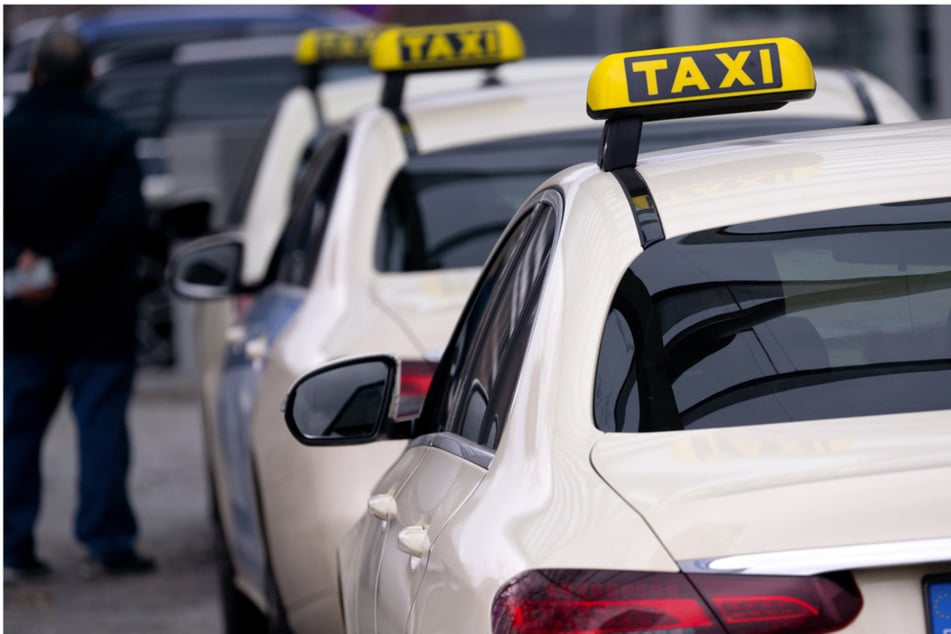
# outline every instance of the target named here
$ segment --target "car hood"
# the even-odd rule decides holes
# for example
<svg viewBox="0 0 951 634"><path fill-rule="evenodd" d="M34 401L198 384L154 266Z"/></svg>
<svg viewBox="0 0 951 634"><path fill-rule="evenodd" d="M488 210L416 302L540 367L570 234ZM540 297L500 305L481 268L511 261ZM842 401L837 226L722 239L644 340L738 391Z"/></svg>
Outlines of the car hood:
<svg viewBox="0 0 951 634"><path fill-rule="evenodd" d="M680 566L700 560L745 554L948 538L951 534L951 411L648 434L607 434L593 446L591 463L604 480L646 520Z"/></svg>
<svg viewBox="0 0 951 634"><path fill-rule="evenodd" d="M423 359L438 361L474 285L479 275L479 269L471 268L409 273L380 274L374 282L372 294L374 302L397 323L402 330L414 343Z"/></svg>

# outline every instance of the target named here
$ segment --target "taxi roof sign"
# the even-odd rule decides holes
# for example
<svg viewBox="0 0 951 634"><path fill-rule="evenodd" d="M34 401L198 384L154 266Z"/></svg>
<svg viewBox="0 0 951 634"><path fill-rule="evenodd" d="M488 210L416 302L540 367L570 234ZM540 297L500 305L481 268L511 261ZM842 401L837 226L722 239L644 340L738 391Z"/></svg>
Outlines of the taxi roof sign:
<svg viewBox="0 0 951 634"><path fill-rule="evenodd" d="M371 54L370 63L374 70L381 72L417 72L461 68L488 67L521 59L524 54L524 45L520 34L514 25L506 21L484 21L427 26L391 28L381 33L374 43Z"/></svg>
<svg viewBox="0 0 951 634"><path fill-rule="evenodd" d="M794 99L808 98L814 94L816 85L813 68L808 56L800 44L790 38L771 38L611 54L598 62L589 79L587 94L587 112L594 119L636 117L644 121L777 108Z"/></svg>
<svg viewBox="0 0 951 634"><path fill-rule="evenodd" d="M380 28L357 31L348 31L337 29L309 29L303 32L298 38L294 58L296 63L303 66L315 65L323 63L362 62L366 63L369 59L373 43L376 38L381 32Z"/></svg>

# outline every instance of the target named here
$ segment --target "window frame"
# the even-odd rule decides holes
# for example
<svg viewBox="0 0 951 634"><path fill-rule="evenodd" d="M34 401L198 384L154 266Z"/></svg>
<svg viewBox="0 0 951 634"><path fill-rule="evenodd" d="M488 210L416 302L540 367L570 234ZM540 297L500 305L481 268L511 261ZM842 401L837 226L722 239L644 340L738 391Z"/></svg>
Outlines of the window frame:
<svg viewBox="0 0 951 634"><path fill-rule="evenodd" d="M481 456L477 463L483 464L485 455L491 456L501 440L527 345L537 313L537 307L561 231L564 207L564 194L555 187L533 195L517 213L496 245L458 321L437 369L420 417L422 428L436 435L448 435L458 440L442 448L468 446L467 450L458 454L465 459ZM504 298L532 244L539 238L539 231L544 230L546 219L553 223L543 258L525 296L525 303L511 321L511 334L499 354L498 367L491 389L481 388L487 403L479 425L478 441L466 436L462 427L473 392L472 388L479 357L483 352L499 302ZM478 316L471 342L457 375L450 376L453 364L452 351L473 317L474 305L490 277L499 275L489 291L489 303ZM509 240L518 240L506 261L500 261ZM495 434L486 433L494 428Z"/></svg>

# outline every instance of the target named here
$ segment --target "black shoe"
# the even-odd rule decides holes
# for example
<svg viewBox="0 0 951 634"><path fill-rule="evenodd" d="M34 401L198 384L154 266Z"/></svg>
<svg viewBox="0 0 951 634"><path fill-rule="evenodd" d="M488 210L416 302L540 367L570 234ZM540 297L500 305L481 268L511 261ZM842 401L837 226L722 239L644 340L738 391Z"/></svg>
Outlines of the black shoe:
<svg viewBox="0 0 951 634"><path fill-rule="evenodd" d="M101 576L115 576L141 574L153 572L156 568L154 560L140 555L131 550L102 560L92 559L87 561L81 572L84 577L91 578Z"/></svg>
<svg viewBox="0 0 951 634"><path fill-rule="evenodd" d="M4 564L4 585L43 580L52 574L52 569L44 562L33 556L21 562L14 564Z"/></svg>

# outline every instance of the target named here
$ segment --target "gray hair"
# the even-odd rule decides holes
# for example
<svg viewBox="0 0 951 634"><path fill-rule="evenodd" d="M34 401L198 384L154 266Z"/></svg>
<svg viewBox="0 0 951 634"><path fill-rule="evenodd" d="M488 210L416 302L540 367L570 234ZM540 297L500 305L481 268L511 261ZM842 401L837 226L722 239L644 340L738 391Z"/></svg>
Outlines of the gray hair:
<svg viewBox="0 0 951 634"><path fill-rule="evenodd" d="M31 62L34 85L76 91L84 91L91 79L92 54L88 46L78 34L57 22L44 32L38 39L33 48Z"/></svg>

